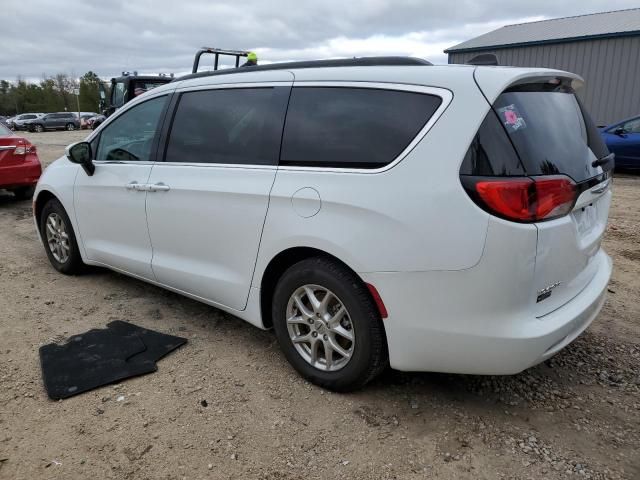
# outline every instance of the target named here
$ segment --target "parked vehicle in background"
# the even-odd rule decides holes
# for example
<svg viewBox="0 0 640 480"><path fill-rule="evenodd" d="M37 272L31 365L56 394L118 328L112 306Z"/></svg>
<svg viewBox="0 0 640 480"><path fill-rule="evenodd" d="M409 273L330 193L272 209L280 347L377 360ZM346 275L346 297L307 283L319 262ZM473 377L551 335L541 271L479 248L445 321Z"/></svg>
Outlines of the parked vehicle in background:
<svg viewBox="0 0 640 480"><path fill-rule="evenodd" d="M7 120L11 117L1 116L0 117L0 123L5 124L3 125L7 125Z"/></svg>
<svg viewBox="0 0 640 480"><path fill-rule="evenodd" d="M7 122L9 127L13 130L27 130L26 126L27 122L41 118L45 114L41 113L24 113L26 114L21 114L11 118L10 121Z"/></svg>
<svg viewBox="0 0 640 480"><path fill-rule="evenodd" d="M4 125L0 123L0 189L5 189L13 192L16 197L20 199L27 199L32 197L37 182L42 172L41 164L36 151L36 147L26 139L17 135Z"/></svg>
<svg viewBox="0 0 640 480"><path fill-rule="evenodd" d="M77 114L70 112L61 112L57 113L51 113L35 119L26 121L24 124L25 128L32 132L42 132L46 130L65 130L72 131L80 128L80 121L78 118Z"/></svg>
<svg viewBox="0 0 640 480"><path fill-rule="evenodd" d="M80 120L80 128L83 129L87 129L91 128L90 120L98 114L94 112L92 113L82 113L81 111Z"/></svg>
<svg viewBox="0 0 640 480"><path fill-rule="evenodd" d="M88 120L89 127L92 129L96 129L97 128L105 121L107 117L104 115L99 114L101 115L96 115Z"/></svg>
<svg viewBox="0 0 640 480"><path fill-rule="evenodd" d="M610 151L615 154L615 167L621 169L640 170L640 115L603 128L601 130L603 139Z"/></svg>
<svg viewBox="0 0 640 480"><path fill-rule="evenodd" d="M64 274L78 273L84 264L105 266L213 305L264 329L273 327L283 353L298 373L321 386L342 391L361 387L389 365L399 370L484 374L514 374L549 358L576 339L596 317L603 304L613 264L601 247L611 200L610 175L613 162L597 130L574 93L583 81L576 75L556 70L512 67L435 66L418 59L391 57L289 63L190 75L154 89L124 105L85 141L68 147L66 156L51 164L38 184L34 211L39 233L52 266Z"/></svg>

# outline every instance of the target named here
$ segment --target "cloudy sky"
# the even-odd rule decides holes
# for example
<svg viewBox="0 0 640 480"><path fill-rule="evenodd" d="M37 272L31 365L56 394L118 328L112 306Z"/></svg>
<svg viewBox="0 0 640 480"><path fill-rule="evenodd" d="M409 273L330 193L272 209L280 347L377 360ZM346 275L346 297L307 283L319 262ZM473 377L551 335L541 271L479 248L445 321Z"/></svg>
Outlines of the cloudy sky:
<svg viewBox="0 0 640 480"><path fill-rule="evenodd" d="M78 76L91 69L106 79L128 69L151 73L189 71L195 50L202 46L255 50L262 61L275 61L373 55L411 55L428 59L434 63L446 63L445 48L508 24L565 16L636 7L639 0L543 0L512 2L501 0L465 1L447 0L322 0L313 2L300 0L218 0L24 0L20 1L3 1L0 56L0 78L15 80L18 76L36 80L42 76L65 72Z"/></svg>

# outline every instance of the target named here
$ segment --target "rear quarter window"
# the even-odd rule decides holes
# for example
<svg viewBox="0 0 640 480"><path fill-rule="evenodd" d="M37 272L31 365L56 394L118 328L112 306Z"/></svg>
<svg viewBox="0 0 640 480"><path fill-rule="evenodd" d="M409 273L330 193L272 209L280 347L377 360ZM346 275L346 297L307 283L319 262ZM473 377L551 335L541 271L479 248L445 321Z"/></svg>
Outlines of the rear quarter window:
<svg viewBox="0 0 640 480"><path fill-rule="evenodd" d="M380 168L390 163L408 146L437 110L442 101L438 96L420 93L382 89L339 87L294 87L291 96L285 125L280 164L286 165L354 168Z"/></svg>

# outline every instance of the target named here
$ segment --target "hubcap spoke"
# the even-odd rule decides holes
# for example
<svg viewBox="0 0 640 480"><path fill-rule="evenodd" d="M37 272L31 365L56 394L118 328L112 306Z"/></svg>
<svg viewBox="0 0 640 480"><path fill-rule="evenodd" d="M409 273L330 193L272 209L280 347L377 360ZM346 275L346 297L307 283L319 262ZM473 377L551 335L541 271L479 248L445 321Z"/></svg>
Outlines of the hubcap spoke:
<svg viewBox="0 0 640 480"><path fill-rule="evenodd" d="M65 263L69 259L70 249L69 236L67 232L65 223L59 215L55 213L51 213L47 218L45 231L47 244L51 253L55 260L61 263Z"/></svg>

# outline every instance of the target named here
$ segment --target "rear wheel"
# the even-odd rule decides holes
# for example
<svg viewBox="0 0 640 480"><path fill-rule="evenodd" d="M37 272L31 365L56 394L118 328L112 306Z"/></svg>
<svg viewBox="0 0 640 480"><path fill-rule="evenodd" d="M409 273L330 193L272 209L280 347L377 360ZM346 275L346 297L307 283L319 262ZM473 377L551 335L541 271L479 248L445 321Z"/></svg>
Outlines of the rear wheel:
<svg viewBox="0 0 640 480"><path fill-rule="evenodd" d="M60 202L56 199L50 199L43 208L39 221L41 237L48 257L53 267L60 272L64 274L74 274L81 273L84 267L76 240L75 234L68 216Z"/></svg>
<svg viewBox="0 0 640 480"><path fill-rule="evenodd" d="M35 187L31 186L26 186L28 187L23 187L17 188L13 190L13 193L16 198L20 200L27 200L32 198L35 190Z"/></svg>
<svg viewBox="0 0 640 480"><path fill-rule="evenodd" d="M39 124L36 124L33 128L35 132L40 133L41 133L45 130L44 129L43 125Z"/></svg>
<svg viewBox="0 0 640 480"><path fill-rule="evenodd" d="M379 374L387 366L388 358L382 321L365 285L355 274L336 261L321 256L299 262L288 269L280 279L275 289L272 307L273 325L280 346L291 365L302 375L315 384L335 391L351 391L363 386Z"/></svg>
<svg viewBox="0 0 640 480"><path fill-rule="evenodd" d="M72 123L68 123L66 126L66 130L71 131L75 130L75 125Z"/></svg>

